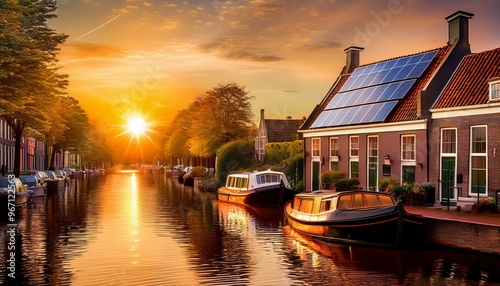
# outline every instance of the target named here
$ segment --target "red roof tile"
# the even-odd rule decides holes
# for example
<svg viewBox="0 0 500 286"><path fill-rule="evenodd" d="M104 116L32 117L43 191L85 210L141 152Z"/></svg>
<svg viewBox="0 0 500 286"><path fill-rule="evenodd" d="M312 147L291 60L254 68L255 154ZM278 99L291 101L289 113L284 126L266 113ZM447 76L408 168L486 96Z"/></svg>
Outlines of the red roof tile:
<svg viewBox="0 0 500 286"><path fill-rule="evenodd" d="M468 55L462 61L447 85L434 105L434 109L475 105L488 103L489 99L489 87L488 82L490 79L500 77L500 48Z"/></svg>

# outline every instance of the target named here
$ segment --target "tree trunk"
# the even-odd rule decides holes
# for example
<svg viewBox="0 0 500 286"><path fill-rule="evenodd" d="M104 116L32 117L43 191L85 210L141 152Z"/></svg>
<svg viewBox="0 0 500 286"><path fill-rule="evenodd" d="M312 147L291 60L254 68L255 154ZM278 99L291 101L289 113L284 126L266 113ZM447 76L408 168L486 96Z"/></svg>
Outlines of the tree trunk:
<svg viewBox="0 0 500 286"><path fill-rule="evenodd" d="M13 123L13 127L15 135L15 146L14 167L14 175L15 177L19 177L21 169L21 146L22 134L24 127L24 122L20 121Z"/></svg>

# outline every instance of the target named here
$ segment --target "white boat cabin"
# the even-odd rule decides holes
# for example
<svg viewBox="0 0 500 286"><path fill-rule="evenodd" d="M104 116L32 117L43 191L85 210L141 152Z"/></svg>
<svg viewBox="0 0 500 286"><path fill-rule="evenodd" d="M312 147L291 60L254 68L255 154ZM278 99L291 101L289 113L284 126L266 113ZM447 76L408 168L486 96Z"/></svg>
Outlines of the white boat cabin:
<svg viewBox="0 0 500 286"><path fill-rule="evenodd" d="M390 206L394 206L395 204L393 197L389 194L377 192L356 191L350 192L336 192L328 190L320 190L307 193L300 193L294 197L293 206L293 210L303 213L312 214L317 214L339 210L366 210Z"/></svg>
<svg viewBox="0 0 500 286"><path fill-rule="evenodd" d="M291 187L285 175L281 172L266 170L268 171L259 171L249 172L237 174L230 174L226 181L226 188L236 190L242 190L255 189L263 187L280 185L282 180L286 189Z"/></svg>

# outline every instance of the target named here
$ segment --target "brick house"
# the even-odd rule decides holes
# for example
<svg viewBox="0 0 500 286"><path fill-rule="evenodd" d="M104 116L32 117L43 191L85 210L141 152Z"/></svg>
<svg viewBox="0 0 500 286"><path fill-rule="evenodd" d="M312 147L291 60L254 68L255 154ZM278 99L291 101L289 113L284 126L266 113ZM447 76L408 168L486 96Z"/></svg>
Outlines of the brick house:
<svg viewBox="0 0 500 286"><path fill-rule="evenodd" d="M256 159L260 161L264 161L265 155L265 146L267 143L278 142L291 142L302 139L301 135L298 131L300 127L304 122L306 118L298 119L292 119L291 115L284 119L265 119L264 109L261 109L260 116L258 131L258 135L255 139L255 150L254 154Z"/></svg>
<svg viewBox="0 0 500 286"><path fill-rule="evenodd" d="M303 134L305 155L304 182L306 190L315 190L321 188L320 173L332 169L339 169L348 171L349 177L359 177L361 187L370 190L378 190L378 182L384 178L396 178L401 182L415 182L419 183L429 181L429 161L427 149L429 138L431 116L430 109L464 56L470 54L468 31L468 22L474 14L459 11L445 18L448 23L449 39L446 45L431 50L359 66L360 52L364 49L359 47L350 47L346 49L346 65L322 101L317 105L299 131Z"/></svg>
<svg viewBox="0 0 500 286"><path fill-rule="evenodd" d="M463 60L430 111L432 115L432 128L429 138L430 174L429 179L439 186L438 198L443 204L449 200L452 205L456 204L463 205L471 204L480 197L495 197L495 191L500 189L500 157L500 133L500 48L468 55Z"/></svg>

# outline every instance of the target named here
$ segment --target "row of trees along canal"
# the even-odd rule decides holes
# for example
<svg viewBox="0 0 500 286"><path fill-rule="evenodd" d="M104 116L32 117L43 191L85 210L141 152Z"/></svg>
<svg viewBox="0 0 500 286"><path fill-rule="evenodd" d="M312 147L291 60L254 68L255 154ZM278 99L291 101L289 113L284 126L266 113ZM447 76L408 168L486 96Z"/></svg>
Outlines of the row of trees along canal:
<svg viewBox="0 0 500 286"><path fill-rule="evenodd" d="M8 0L0 2L0 115L14 131L15 137L14 175L18 176L20 172L21 148L21 140L22 136L32 137L45 142L47 147L51 146L53 150L65 150L77 152L87 161L99 160L106 161L110 153L106 149L105 142L98 142L90 139L90 135L93 130L86 113L80 106L78 101L66 94L65 90L68 84L68 76L59 72L58 61L59 46L66 41L67 35L58 33L47 25L48 20L56 17L57 1L53 0L27 1L17 1ZM53 168L54 156L53 152L48 166Z"/></svg>
<svg viewBox="0 0 500 286"><path fill-rule="evenodd" d="M220 84L200 95L185 109L178 111L166 135L166 141L164 145L164 158L214 157L217 153L216 175L213 179L213 187L223 184L228 173L237 170L249 170L268 168L284 171L289 179L300 188L302 175L303 161L303 149L302 141L283 143L270 143L266 145L266 160L262 162L254 161L254 141L257 134L251 102L254 97L249 94L245 87L232 82L225 84ZM170 164L174 164L174 160L171 160Z"/></svg>

